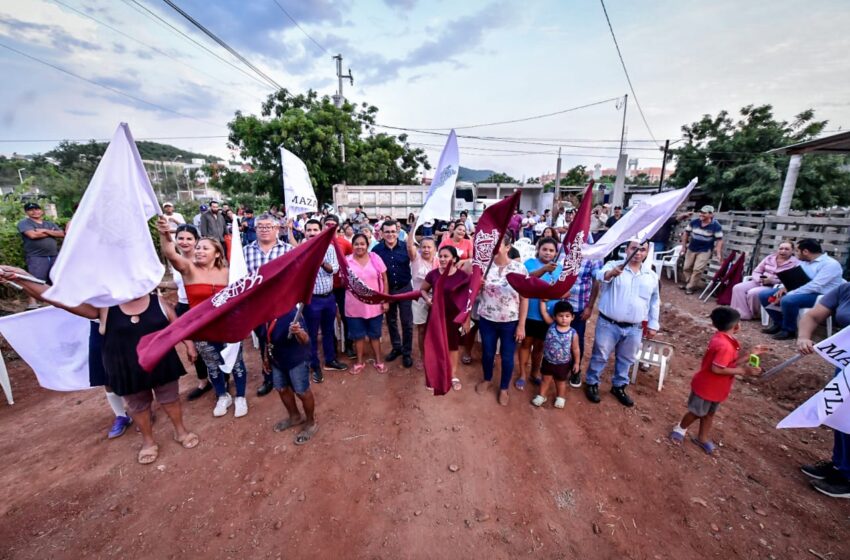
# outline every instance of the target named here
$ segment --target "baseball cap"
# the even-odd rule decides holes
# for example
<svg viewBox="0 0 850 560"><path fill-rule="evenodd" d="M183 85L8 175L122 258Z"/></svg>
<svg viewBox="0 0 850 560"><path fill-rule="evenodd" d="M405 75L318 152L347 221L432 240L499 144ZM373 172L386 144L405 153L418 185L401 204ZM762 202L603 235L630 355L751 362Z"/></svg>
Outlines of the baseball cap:
<svg viewBox="0 0 850 560"><path fill-rule="evenodd" d="M174 207L173 203L169 202L165 202L164 204L163 202L163 208L167 206Z"/></svg>
<svg viewBox="0 0 850 560"><path fill-rule="evenodd" d="M704 205L700 210L701 213L709 213L713 214L715 210L713 206L711 205Z"/></svg>
<svg viewBox="0 0 850 560"><path fill-rule="evenodd" d="M200 204L199 210L202 212L204 212L208 210L208 206L206 204L202 204L201 206Z"/></svg>
<svg viewBox="0 0 850 560"><path fill-rule="evenodd" d="M38 203L29 202L24 205L24 209L25 211L29 211L35 209L41 209L41 207Z"/></svg>

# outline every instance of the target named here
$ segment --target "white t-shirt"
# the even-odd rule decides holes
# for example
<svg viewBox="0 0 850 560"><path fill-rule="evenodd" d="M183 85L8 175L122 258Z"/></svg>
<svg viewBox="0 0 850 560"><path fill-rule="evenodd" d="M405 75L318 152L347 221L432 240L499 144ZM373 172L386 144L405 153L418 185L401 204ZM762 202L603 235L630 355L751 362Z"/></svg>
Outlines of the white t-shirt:
<svg viewBox="0 0 850 560"><path fill-rule="evenodd" d="M173 268L172 273L173 280L177 286L177 294L179 303L188 304L188 298L186 293L185 286L183 281L182 276L179 271Z"/></svg>
<svg viewBox="0 0 850 560"><path fill-rule="evenodd" d="M173 212L171 215L163 214L163 218L164 217L168 223L171 233L174 233L179 225L184 224L185 220L181 213Z"/></svg>

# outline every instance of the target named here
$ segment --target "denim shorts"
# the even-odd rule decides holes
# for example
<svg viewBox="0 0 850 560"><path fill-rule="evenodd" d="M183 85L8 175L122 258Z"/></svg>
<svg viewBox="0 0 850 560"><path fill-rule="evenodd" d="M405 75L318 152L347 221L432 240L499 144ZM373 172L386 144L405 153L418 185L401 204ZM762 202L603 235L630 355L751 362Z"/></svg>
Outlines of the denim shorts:
<svg viewBox="0 0 850 560"><path fill-rule="evenodd" d="M283 370L272 364L272 375L273 385L275 389L280 390L287 388L291 388L296 394L303 395L310 387L310 371L308 362L306 361L287 371Z"/></svg>
<svg viewBox="0 0 850 560"><path fill-rule="evenodd" d="M383 314L372 318L364 318L348 317L348 321L349 337L353 340L361 340L367 338L373 340L377 340L381 337Z"/></svg>

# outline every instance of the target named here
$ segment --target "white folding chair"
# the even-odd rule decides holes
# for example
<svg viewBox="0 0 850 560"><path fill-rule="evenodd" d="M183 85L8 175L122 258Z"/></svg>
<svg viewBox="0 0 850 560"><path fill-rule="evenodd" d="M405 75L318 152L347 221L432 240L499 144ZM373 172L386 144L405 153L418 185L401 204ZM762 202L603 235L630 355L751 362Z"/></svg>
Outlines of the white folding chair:
<svg viewBox="0 0 850 560"><path fill-rule="evenodd" d="M669 362L673 355L675 350L673 345L651 339L643 339L641 346L636 355L636 360L632 367L631 378L631 383L635 384L638 372L642 363L651 366L658 366L660 369L658 385L658 391L661 391L666 374Z"/></svg>
<svg viewBox="0 0 850 560"><path fill-rule="evenodd" d="M681 245L676 245L672 250L656 253L656 259L660 256L662 256L661 261L661 270L666 270L668 279L673 278L675 283L678 283L677 271L678 261L681 254Z"/></svg>
<svg viewBox="0 0 850 560"><path fill-rule="evenodd" d="M0 355L0 385L2 388L9 406L10 405L14 404L8 372L1 352Z"/></svg>

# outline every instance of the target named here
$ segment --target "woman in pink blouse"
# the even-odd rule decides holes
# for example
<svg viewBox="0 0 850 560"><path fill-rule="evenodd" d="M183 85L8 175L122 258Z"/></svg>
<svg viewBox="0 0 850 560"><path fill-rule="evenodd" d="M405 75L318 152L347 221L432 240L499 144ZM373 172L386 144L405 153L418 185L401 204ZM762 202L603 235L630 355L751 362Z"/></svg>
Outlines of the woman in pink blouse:
<svg viewBox="0 0 850 560"><path fill-rule="evenodd" d="M380 345L383 313L387 311L388 304L369 305L359 300L348 291L345 296L345 315L348 319L349 335L354 342L358 361L350 370L352 374L360 374L365 367L364 356L366 340L368 340L374 355L374 366L378 373L386 373L387 369L382 360ZM352 238L353 254L347 257L349 269L357 278L370 288L379 292L386 293L388 284L385 265L380 257L368 251L368 238L360 232Z"/></svg>
<svg viewBox="0 0 850 560"><path fill-rule="evenodd" d="M440 244L440 248L447 246L454 247L457 253L461 263L472 258L473 254L473 246L472 241L466 237L466 227L464 223L459 221L455 223L454 229L450 236L445 236L443 240Z"/></svg>
<svg viewBox="0 0 850 560"><path fill-rule="evenodd" d="M783 241L776 252L768 256L754 269L750 280L734 285L732 299L730 305L740 313L742 320L751 320L760 313L760 305L758 295L762 290L770 289L776 284L781 283L776 273L793 268L799 265L799 261L794 255L794 244L790 241Z"/></svg>

